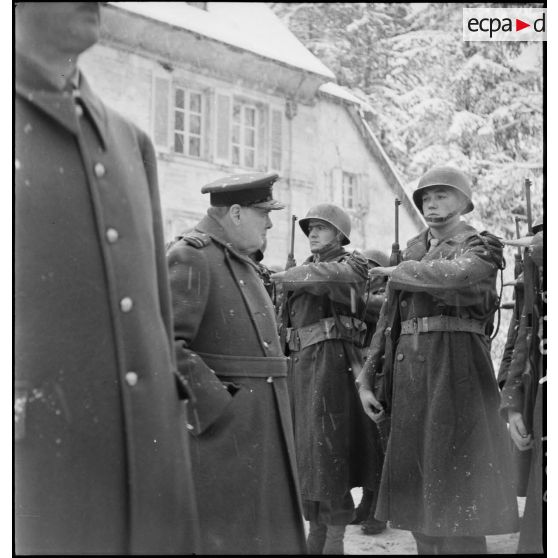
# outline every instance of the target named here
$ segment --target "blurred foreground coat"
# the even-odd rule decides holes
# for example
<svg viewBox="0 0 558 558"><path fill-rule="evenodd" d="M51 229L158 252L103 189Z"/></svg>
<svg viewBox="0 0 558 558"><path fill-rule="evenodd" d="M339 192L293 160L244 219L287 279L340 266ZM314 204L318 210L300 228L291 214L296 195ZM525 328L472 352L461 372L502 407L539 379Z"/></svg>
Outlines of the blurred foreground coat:
<svg viewBox="0 0 558 558"><path fill-rule="evenodd" d="M509 450L505 425L498 414L499 393L491 360L489 340L486 334L464 331L434 331L401 335L403 321L441 315L477 320L490 332L497 301L495 282L498 269L502 262L502 253L496 242L490 243L472 227L461 223L451 235L427 252L428 231L424 231L409 242L403 261L394 271L388 284L388 297L372 342L369 360L378 360L385 351L386 365L393 367L391 389L388 382L386 399L391 409L391 430L382 477L376 518L389 521L393 527L438 537L459 536L477 536L517 531L517 506L508 471Z"/></svg>
<svg viewBox="0 0 558 558"><path fill-rule="evenodd" d="M122 554L126 553L183 554L195 551L195 511L183 405L179 399L173 371L171 317L154 154L149 137L101 103L82 78L82 116L78 116L71 96L56 89L25 60L16 59L15 262L15 541L17 554Z"/></svg>
<svg viewBox="0 0 558 558"><path fill-rule="evenodd" d="M235 250L218 221L207 215L192 232L178 239L167 251L175 321L175 344L179 373L189 381L195 398L190 417L192 456L202 535L202 553L208 554L305 554L305 542L296 475L296 467L287 383L287 359L280 350L274 309L253 261Z"/></svg>
<svg viewBox="0 0 558 558"><path fill-rule="evenodd" d="M287 326L287 341L292 362L290 377L299 476L306 518L313 520L310 502L328 503L324 507L332 512L319 520L329 524L347 524L352 520L353 508L346 503L339 510L339 505L353 486L376 488L381 470L381 449L371 420L364 414L354 382L353 365L358 366L362 364L361 350L354 341L364 341L365 328L357 316L364 317L363 297L367 276L367 262L361 255L348 253L341 247L320 255L320 261L314 264L312 256L302 265L286 270L282 285L286 300L283 312L283 327ZM354 293L353 298L354 314L351 310L351 288Z"/></svg>

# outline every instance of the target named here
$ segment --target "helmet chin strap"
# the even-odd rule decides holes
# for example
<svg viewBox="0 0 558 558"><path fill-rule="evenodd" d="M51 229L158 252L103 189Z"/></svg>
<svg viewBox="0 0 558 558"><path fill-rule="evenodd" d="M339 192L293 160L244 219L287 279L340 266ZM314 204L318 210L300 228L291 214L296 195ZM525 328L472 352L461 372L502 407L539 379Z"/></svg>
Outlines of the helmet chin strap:
<svg viewBox="0 0 558 558"><path fill-rule="evenodd" d="M457 215L460 215L464 208L465 207L461 207L457 209L448 213L445 217L425 217L425 220L429 223L436 223L438 224L446 222Z"/></svg>
<svg viewBox="0 0 558 558"><path fill-rule="evenodd" d="M430 223L443 223L449 220L460 213L461 212L456 210L449 213L444 217L425 217L425 220Z"/></svg>

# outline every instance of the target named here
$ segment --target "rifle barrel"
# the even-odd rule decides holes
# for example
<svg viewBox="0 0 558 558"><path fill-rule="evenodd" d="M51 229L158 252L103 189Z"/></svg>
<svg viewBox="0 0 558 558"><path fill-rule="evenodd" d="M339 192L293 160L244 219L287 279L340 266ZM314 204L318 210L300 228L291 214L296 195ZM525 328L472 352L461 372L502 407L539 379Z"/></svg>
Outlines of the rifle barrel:
<svg viewBox="0 0 558 558"><path fill-rule="evenodd" d="M526 209L527 215L528 231L531 235L532 231L532 224L531 201L531 194L530 189L532 184L530 178L525 178L524 183L526 199Z"/></svg>
<svg viewBox="0 0 558 558"><path fill-rule="evenodd" d="M395 198L395 243L399 243L399 206L402 202L397 198Z"/></svg>

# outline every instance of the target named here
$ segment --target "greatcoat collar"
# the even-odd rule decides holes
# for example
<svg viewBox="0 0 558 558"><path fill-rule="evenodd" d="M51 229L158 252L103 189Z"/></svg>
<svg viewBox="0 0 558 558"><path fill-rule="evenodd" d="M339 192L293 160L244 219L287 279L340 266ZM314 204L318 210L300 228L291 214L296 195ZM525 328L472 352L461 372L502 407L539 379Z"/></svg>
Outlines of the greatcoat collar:
<svg viewBox="0 0 558 558"><path fill-rule="evenodd" d="M198 224L194 229L198 231L207 234L213 241L222 246L238 259L248 264L257 271L257 266L253 260L246 255L242 254L234 247L226 230L222 226L217 219L207 214Z"/></svg>
<svg viewBox="0 0 558 558"><path fill-rule="evenodd" d="M15 59L15 88L17 94L47 114L76 136L80 130L78 118L76 114L75 102L70 87L72 81L71 77L67 80L67 85L63 90L42 67L28 57L16 52ZM93 92L84 76L80 74L78 95L81 99L83 104L95 126L104 148L106 148L108 132L108 126L106 110L100 100Z"/></svg>

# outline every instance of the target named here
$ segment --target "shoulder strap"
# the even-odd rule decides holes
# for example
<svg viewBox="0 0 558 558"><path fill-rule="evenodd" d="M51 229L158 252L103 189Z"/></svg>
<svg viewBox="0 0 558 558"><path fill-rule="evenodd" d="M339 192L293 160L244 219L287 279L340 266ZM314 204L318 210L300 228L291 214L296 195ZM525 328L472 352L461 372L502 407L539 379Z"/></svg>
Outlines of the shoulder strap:
<svg viewBox="0 0 558 558"><path fill-rule="evenodd" d="M187 244L197 249L201 249L207 246L212 242L211 237L207 234L194 230L182 234L178 236L167 244L167 251L179 241L183 241Z"/></svg>

